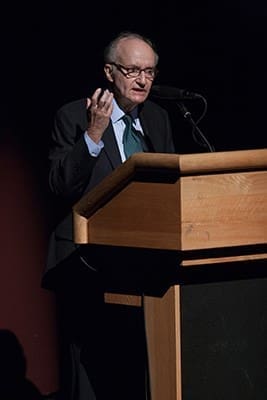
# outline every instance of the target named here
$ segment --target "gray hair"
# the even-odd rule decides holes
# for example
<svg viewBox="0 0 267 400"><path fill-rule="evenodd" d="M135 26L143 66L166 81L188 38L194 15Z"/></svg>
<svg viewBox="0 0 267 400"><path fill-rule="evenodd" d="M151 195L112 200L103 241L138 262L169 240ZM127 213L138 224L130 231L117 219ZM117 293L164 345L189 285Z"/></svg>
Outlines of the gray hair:
<svg viewBox="0 0 267 400"><path fill-rule="evenodd" d="M124 39L138 39L144 42L150 46L153 51L155 55L156 65L157 65L159 58L155 45L149 38L137 33L128 31L125 31L120 33L108 44L104 50L104 63L108 63L115 62L116 60L116 56L117 46L120 41Z"/></svg>

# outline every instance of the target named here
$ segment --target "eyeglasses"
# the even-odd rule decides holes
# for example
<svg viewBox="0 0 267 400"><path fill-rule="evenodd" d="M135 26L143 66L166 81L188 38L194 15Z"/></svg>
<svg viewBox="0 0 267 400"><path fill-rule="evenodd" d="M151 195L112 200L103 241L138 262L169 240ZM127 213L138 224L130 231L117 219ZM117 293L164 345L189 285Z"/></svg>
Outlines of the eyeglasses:
<svg viewBox="0 0 267 400"><path fill-rule="evenodd" d="M144 72L146 78L153 81L159 71L155 68L150 67L142 69L138 67L134 66L130 67L126 67L120 64L118 64L113 62L109 63L113 65L127 78L135 78L139 76L140 76L141 73Z"/></svg>

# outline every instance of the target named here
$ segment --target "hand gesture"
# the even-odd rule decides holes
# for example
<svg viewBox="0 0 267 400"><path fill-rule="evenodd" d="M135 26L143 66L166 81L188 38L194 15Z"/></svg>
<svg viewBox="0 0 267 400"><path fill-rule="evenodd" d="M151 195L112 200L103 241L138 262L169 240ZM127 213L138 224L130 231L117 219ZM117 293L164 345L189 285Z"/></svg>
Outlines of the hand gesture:
<svg viewBox="0 0 267 400"><path fill-rule="evenodd" d="M98 88L93 94L91 98L87 98L87 105L89 125L88 126L87 133L91 139L97 143L100 141L106 128L108 127L109 122L112 112L113 106L112 102L113 98L113 94L107 89L102 92L102 88Z"/></svg>

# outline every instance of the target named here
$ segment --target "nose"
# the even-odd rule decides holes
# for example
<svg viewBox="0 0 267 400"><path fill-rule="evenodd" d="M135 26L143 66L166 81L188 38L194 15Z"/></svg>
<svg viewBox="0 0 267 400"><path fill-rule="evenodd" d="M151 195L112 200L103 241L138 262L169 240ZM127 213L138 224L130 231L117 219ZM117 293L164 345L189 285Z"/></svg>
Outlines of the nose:
<svg viewBox="0 0 267 400"><path fill-rule="evenodd" d="M146 78L147 80L145 73L145 71L140 71L140 73L136 79L139 83L144 84L146 83Z"/></svg>

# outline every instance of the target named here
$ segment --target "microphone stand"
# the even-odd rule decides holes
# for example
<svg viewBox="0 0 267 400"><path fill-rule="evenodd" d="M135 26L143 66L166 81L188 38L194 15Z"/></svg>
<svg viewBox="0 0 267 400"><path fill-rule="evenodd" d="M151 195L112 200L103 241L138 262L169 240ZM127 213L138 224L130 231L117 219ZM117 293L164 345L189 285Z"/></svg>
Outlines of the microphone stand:
<svg viewBox="0 0 267 400"><path fill-rule="evenodd" d="M183 102L178 102L176 103L184 118L189 122L193 129L193 134L195 130L199 135L203 143L202 144L209 149L210 152L214 152L215 150L215 149L209 142L205 136L201 131L192 117L191 113L190 112L185 106Z"/></svg>

